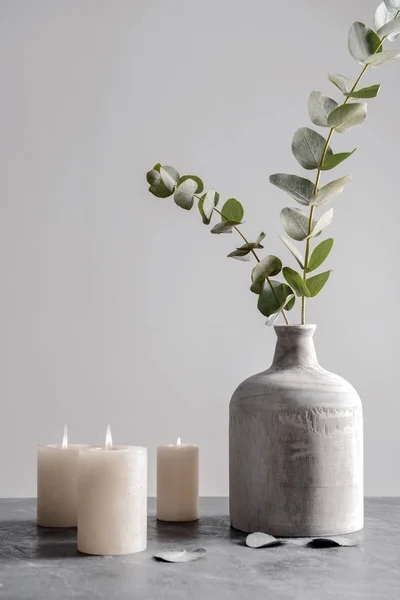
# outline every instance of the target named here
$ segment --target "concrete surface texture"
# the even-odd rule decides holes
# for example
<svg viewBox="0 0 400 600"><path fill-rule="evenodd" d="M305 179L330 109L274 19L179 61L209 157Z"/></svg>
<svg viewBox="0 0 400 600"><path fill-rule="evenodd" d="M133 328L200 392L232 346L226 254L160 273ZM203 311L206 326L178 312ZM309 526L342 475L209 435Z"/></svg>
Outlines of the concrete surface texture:
<svg viewBox="0 0 400 600"><path fill-rule="evenodd" d="M273 598L277 600L339 600L398 600L400 585L400 498L371 498L366 500L366 527L350 537L360 541L357 547L320 549L306 547L307 539L288 540L285 546L253 550L244 545L245 535L230 528L227 513L228 501L223 498L202 499L199 522L190 524L158 523L155 518L155 503L151 502L148 525L148 547L145 552L123 557L91 557L78 554L76 548L76 530L38 530L35 523L35 502L28 500L1 500L0 508L0 600L131 600L154 600L160 598L167 600L246 600L254 598ZM155 562L152 557L155 553L167 549L201 547L207 550L206 558L188 564L169 564Z"/></svg>

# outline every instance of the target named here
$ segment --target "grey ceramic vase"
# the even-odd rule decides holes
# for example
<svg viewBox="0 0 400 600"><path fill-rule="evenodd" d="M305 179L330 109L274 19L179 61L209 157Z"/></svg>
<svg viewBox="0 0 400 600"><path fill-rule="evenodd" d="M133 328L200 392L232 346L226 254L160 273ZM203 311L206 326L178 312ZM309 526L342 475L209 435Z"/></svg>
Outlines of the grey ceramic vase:
<svg viewBox="0 0 400 600"><path fill-rule="evenodd" d="M346 380L319 367L313 340L315 325L282 326L275 326L277 342L272 366L267 370L251 377L238 386L230 402L230 519L233 527L245 532L261 531L278 536L318 536L350 533L363 528L363 426L361 401L356 391Z"/></svg>

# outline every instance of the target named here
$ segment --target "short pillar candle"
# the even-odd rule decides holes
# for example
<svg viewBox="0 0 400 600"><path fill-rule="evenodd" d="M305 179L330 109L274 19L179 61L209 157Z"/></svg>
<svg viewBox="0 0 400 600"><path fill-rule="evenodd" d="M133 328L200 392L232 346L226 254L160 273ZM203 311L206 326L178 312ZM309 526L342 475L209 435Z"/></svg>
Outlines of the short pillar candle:
<svg viewBox="0 0 400 600"><path fill-rule="evenodd" d="M167 445L159 446L157 450L157 519L162 521L177 522L185 522L194 521L199 518L199 449L196 445L182 444L179 437L177 445Z"/></svg>
<svg viewBox="0 0 400 600"><path fill-rule="evenodd" d="M90 447L81 450L78 486L78 552L95 555L114 555L131 554L145 550L147 546L147 448L132 446L113 446L109 429L105 448Z"/></svg>
<svg viewBox="0 0 400 600"><path fill-rule="evenodd" d="M37 525L45 527L77 527L77 486L80 449L86 447L82 444L68 444L66 425L62 444L54 445L42 445L38 447L37 460Z"/></svg>

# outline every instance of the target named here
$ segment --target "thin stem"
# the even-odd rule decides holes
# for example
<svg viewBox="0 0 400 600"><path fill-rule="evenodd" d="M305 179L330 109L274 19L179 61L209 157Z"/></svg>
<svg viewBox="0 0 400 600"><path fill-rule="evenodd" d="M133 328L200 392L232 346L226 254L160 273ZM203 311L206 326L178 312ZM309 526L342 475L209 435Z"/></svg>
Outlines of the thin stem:
<svg viewBox="0 0 400 600"><path fill-rule="evenodd" d="M270 279L267 275L266 280L268 283L276 301L279 307L280 303L277 296L276 292ZM237 226L233 226L233 228L241 237L246 244L250 243L242 232ZM282 308L282 315L285 321L286 325L289 325L289 321L286 314ZM261 262L257 254L254 249L251 252L258 263ZM218 213L220 216L224 217L223 213L221 213L218 209L214 207L214 211Z"/></svg>
<svg viewBox="0 0 400 600"><path fill-rule="evenodd" d="M325 144L317 171L316 181L314 186L313 195L317 193L319 186L322 171L322 167L325 161L326 156L335 128L331 128ZM311 239L308 237L306 243L303 277L303 280L306 284L306 277L310 251L310 245ZM365 65L349 93L353 93L364 76L370 65ZM301 319L301 323L305 325L306 309L306 297L302 296ZM308 236L311 234L313 218L315 209L315 205L312 205L310 211L308 230ZM374 54L376 54L381 48L387 36L384 36L381 40ZM351 100L349 95L342 104L345 105ZM400 10L396 12L395 19L400 15Z"/></svg>

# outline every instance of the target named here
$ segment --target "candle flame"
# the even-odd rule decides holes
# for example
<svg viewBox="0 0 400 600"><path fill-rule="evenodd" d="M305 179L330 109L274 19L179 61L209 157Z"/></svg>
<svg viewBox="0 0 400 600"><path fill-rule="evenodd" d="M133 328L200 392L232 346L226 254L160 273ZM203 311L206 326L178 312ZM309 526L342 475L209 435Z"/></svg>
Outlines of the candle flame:
<svg viewBox="0 0 400 600"><path fill-rule="evenodd" d="M177 442L177 446L181 446L182 442L181 443L181 439L182 438L178 437Z"/></svg>
<svg viewBox="0 0 400 600"><path fill-rule="evenodd" d="M105 448L108 450L112 449L113 444L112 443L112 438L110 426L109 424L107 427L106 435Z"/></svg>
<svg viewBox="0 0 400 600"><path fill-rule="evenodd" d="M62 444L62 449L67 449L68 447L68 429L66 424L64 427L64 428Z"/></svg>

